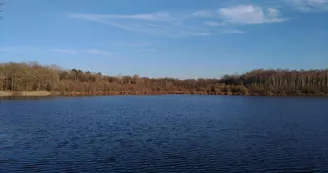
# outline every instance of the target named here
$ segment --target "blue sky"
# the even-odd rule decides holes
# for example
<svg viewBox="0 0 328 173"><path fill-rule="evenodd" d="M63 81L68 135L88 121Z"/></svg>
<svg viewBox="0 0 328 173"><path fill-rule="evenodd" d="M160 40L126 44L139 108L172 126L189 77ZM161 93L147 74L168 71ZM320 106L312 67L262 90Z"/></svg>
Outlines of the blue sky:
<svg viewBox="0 0 328 173"><path fill-rule="evenodd" d="M66 69L76 68L98 72L109 75L128 75L137 74L150 77L163 77L167 76L179 78L219 77L227 73L240 73L259 68L307 69L328 67L328 0L190 0L58 0L54 1L38 0L5 0L5 4L2 8L0 26L0 61L36 61L42 64L56 64Z"/></svg>

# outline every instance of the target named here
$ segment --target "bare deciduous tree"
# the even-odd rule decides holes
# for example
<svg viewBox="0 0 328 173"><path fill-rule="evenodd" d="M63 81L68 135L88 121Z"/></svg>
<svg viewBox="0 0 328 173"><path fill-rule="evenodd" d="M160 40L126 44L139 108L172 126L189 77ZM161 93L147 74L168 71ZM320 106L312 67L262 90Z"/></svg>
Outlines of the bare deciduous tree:
<svg viewBox="0 0 328 173"><path fill-rule="evenodd" d="M239 75L226 75L219 79L192 79L182 80L171 78L153 78L141 77L137 75L129 76L120 75L116 77L112 76L106 76L100 73L85 72L77 69L65 70L57 66L42 66L37 63L6 63L0 64L0 91L54 91L62 93L115 94L175 94L179 93L190 94L194 93L203 94L215 94L268 95L328 95L328 69L324 70L307 70L293 71L277 69L278 70L262 70L264 69L255 70Z"/></svg>

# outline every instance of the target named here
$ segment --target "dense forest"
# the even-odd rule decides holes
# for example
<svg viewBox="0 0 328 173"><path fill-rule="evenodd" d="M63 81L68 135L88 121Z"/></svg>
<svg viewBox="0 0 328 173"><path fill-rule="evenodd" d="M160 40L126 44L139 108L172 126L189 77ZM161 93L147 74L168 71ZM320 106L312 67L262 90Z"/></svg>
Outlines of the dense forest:
<svg viewBox="0 0 328 173"><path fill-rule="evenodd" d="M192 79L182 80L170 78L153 78L141 77L137 75L129 76L108 76L87 71L83 71L74 69L70 70L65 70L55 65L49 66L42 66L37 63L15 63L11 62L0 64L0 91L14 92L29 91L47 91L61 95L111 95L134 94L138 95L145 94L200 94L223 95L319 95L328 95L328 69L324 70L305 70L296 71L284 70L265 70L261 69L255 70L239 75L226 75L219 79Z"/></svg>

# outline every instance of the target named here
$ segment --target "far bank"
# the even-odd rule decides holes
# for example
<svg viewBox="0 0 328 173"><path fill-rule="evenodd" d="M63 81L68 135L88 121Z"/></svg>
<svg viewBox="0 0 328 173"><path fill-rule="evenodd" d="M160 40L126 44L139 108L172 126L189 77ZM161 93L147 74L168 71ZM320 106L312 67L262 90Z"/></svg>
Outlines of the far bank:
<svg viewBox="0 0 328 173"><path fill-rule="evenodd" d="M9 97L13 96L26 97L36 97L57 96L103 96L136 95L189 95L218 95L239 96L328 96L327 94L321 93L316 94L306 93L290 94L282 93L244 93L238 92L240 93L228 92L196 92L190 91L192 92L184 91L154 91L150 92L130 91L106 92L61 92L51 91L53 92L47 91L14 91L16 92L8 91L0 91L0 97Z"/></svg>

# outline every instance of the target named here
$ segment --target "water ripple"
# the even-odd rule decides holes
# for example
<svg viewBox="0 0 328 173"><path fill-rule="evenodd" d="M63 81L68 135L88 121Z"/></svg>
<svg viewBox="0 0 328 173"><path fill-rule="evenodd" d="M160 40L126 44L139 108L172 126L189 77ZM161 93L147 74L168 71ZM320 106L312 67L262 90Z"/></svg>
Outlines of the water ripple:
<svg viewBox="0 0 328 173"><path fill-rule="evenodd" d="M322 104L328 105L328 100L308 98L286 98L287 102L275 97L262 97L182 96L147 96L141 97L127 96L125 97L95 97L24 101L3 101L0 105L0 172L135 172L207 172L234 172L239 173L258 172L265 173L300 172L328 172L328 117Z"/></svg>

